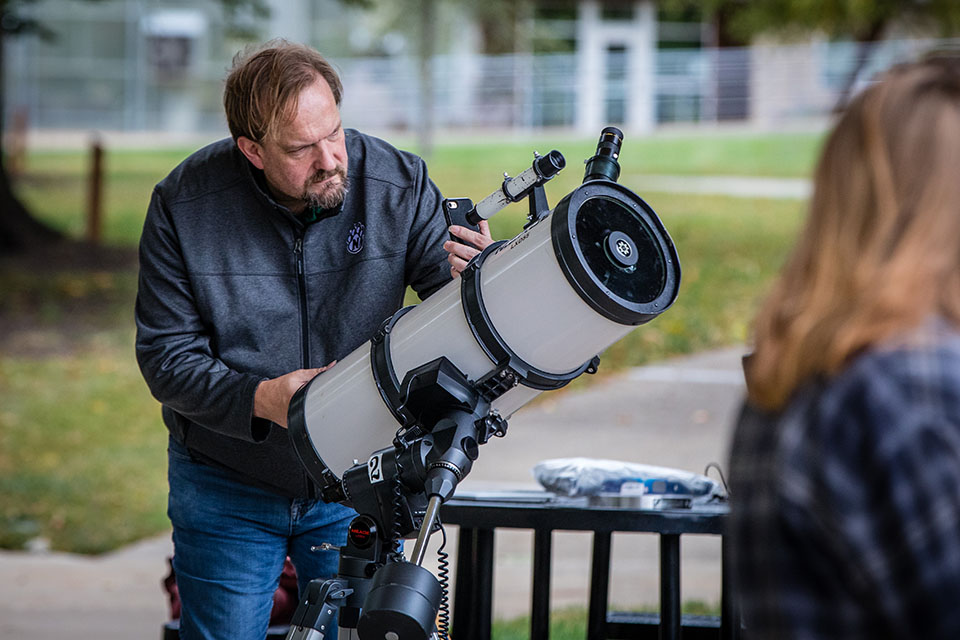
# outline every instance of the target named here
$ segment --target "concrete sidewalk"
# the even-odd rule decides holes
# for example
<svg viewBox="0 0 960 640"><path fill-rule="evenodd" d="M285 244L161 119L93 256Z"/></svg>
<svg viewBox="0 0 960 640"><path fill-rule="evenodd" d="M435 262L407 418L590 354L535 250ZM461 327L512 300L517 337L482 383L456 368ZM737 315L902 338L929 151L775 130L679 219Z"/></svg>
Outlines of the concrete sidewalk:
<svg viewBox="0 0 960 640"><path fill-rule="evenodd" d="M484 446L471 474L462 485L464 491L535 485L530 469L542 459L579 456L617 459L679 468L700 473L711 460L725 465L733 417L744 390L739 361L744 349L730 348L633 369L584 391L557 392L518 412L511 420L507 436ZM166 572L165 558L173 551L168 535L163 535L96 558L68 554L0 552L0 639L12 640L158 640L168 612L160 583ZM610 604L623 606L656 604L658 597L657 537L647 534L614 534ZM524 531L497 532L494 616L511 617L529 612L532 534ZM552 603L555 607L586 606L589 575L589 533L556 532L553 545ZM719 602L720 582L719 540L709 536L685 536L682 540L682 599ZM449 551L455 556L455 527L450 527Z"/></svg>
<svg viewBox="0 0 960 640"><path fill-rule="evenodd" d="M786 178L743 176L687 176L644 174L631 176L628 181L630 188L642 195L647 192L661 192L687 194L716 195L736 197L805 200L809 198L812 192L812 182L805 178Z"/></svg>

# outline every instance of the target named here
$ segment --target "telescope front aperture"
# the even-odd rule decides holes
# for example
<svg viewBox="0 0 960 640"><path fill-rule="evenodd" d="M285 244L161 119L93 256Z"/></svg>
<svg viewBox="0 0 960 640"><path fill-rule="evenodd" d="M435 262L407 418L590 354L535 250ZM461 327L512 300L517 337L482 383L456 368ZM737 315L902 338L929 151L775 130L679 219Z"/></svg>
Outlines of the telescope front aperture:
<svg viewBox="0 0 960 640"><path fill-rule="evenodd" d="M560 202L552 214L551 233L557 260L568 282L581 298L603 316L620 324L637 325L648 322L668 308L676 298L679 289L680 269L675 247L659 219L650 207L632 191L608 180L595 180L583 184Z"/></svg>
<svg viewBox="0 0 960 640"><path fill-rule="evenodd" d="M586 200L580 207L576 216L577 239L587 265L599 282L617 296L633 303L650 303L662 294L666 281L666 271L663 254L650 229L630 208L615 200L601 197Z"/></svg>

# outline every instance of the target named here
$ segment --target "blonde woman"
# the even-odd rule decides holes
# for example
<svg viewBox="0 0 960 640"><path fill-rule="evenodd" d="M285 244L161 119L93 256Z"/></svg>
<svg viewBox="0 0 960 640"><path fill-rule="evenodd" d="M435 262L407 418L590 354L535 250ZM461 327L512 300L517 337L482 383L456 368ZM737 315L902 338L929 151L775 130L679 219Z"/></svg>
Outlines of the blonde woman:
<svg viewBox="0 0 960 640"><path fill-rule="evenodd" d="M748 395L731 450L732 539L745 624L751 638L960 638L960 68L954 60L940 58L894 68L853 101L826 142L816 173L809 217L795 249L754 323L754 353L745 361Z"/></svg>

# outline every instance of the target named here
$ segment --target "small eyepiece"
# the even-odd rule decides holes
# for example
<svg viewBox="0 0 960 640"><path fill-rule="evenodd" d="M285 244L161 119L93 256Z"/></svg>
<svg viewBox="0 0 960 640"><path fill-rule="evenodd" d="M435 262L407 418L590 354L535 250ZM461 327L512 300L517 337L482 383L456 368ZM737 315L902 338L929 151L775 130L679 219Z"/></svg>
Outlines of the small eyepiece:
<svg viewBox="0 0 960 640"><path fill-rule="evenodd" d="M607 127L602 130L598 144L596 154L610 156L615 159L618 159L623 139L623 135L622 131L615 127Z"/></svg>
<svg viewBox="0 0 960 640"><path fill-rule="evenodd" d="M552 178L556 174L565 167L565 159L561 152L557 150L552 150L546 155L538 158L535 162L535 169L541 178L546 179Z"/></svg>

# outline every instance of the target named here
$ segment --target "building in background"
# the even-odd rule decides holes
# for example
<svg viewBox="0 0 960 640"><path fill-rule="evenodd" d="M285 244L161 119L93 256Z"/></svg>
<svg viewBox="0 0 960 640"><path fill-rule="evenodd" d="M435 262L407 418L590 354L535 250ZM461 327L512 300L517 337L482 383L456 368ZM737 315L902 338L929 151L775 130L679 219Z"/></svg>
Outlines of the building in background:
<svg viewBox="0 0 960 640"><path fill-rule="evenodd" d="M234 53L250 40L236 36L241 32L275 31L273 24L258 24L253 17L238 16L228 24L221 3L215 0L103 0L96 2L69 0L41 0L29 8L30 14L56 34L51 41L28 36L7 42L5 98L8 113L25 110L32 128L91 128L128 131L194 131L225 130L221 110L222 79ZM331 14L336 20L316 20L315 36L340 46L339 55L348 53L342 45L348 10L335 0L318 0L307 2L275 3L291 8L301 5ZM287 11L275 11L273 20L279 22L288 16Z"/></svg>
<svg viewBox="0 0 960 640"><path fill-rule="evenodd" d="M28 9L58 36L51 42L25 37L7 42L5 100L7 113L24 115L31 128L226 134L221 105L222 81L234 53L248 43L278 36L311 44L327 55L341 70L345 84L343 109L345 124L371 130L415 130L424 125L443 130L532 130L560 128L591 134L610 123L632 133L645 133L664 123L707 123L733 119L771 128L829 113L841 80L855 53L851 44L818 40L789 46L717 47L709 27L688 16L666 15L655 0L530 0L523 2L490 1L485 3L396 0L369 11L337 0L268 0L270 16L227 15L218 0L39 0ZM882 42L873 64L878 69L933 46L928 40ZM433 12L424 21L416 15L426 6Z"/></svg>

